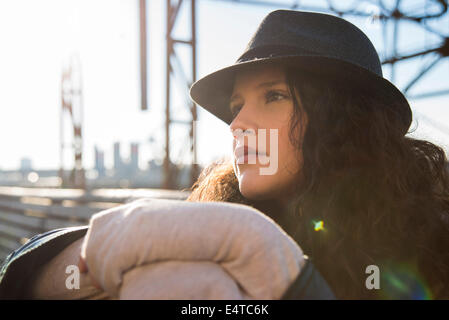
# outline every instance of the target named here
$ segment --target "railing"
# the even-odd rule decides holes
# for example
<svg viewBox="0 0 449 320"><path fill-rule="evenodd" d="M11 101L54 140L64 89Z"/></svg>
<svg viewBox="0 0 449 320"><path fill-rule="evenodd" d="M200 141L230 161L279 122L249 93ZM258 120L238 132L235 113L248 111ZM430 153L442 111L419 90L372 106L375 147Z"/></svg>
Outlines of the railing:
<svg viewBox="0 0 449 320"><path fill-rule="evenodd" d="M94 213L140 198L155 198L184 200L188 197L189 191L177 191L158 189L98 189L87 191L76 189L54 189L7 187L0 187L0 263L5 259L7 255L28 241L33 236L54 229L64 227L84 225L88 224L89 219Z"/></svg>

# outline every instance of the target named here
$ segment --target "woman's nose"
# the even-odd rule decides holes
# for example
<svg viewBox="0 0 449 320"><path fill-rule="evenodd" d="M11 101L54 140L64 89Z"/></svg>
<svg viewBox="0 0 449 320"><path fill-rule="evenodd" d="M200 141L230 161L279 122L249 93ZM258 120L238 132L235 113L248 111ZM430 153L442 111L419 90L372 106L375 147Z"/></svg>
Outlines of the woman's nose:
<svg viewBox="0 0 449 320"><path fill-rule="evenodd" d="M256 124L256 120L257 122L256 116L254 112L251 108L250 106L246 106L244 105L239 111L231 123L229 127L234 136L236 136L236 133L241 132L255 132Z"/></svg>

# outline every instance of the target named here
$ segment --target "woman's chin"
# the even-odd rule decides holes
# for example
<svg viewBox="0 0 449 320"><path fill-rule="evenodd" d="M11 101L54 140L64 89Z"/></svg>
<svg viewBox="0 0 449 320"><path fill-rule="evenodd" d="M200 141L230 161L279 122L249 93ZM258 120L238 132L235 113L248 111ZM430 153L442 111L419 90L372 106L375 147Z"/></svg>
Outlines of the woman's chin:
<svg viewBox="0 0 449 320"><path fill-rule="evenodd" d="M239 177L239 188L241 193L245 198L253 200L261 200L267 198L268 194L267 195L268 190L265 190L266 186L269 185L266 180L266 176L263 176L258 173L258 170L244 170Z"/></svg>

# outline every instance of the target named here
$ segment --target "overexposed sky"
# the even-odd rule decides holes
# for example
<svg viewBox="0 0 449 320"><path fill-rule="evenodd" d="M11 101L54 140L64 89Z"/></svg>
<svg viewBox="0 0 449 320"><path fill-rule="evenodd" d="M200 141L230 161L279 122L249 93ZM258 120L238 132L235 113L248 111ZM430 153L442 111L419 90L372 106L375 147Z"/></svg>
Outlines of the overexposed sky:
<svg viewBox="0 0 449 320"><path fill-rule="evenodd" d="M122 141L122 155L127 158L130 142L140 142L140 165L144 168L150 158L163 156L164 143L165 59L165 0L148 0L148 49L149 111L140 111L138 31L138 0L0 0L0 169L18 169L21 157L30 157L35 168L59 168L60 81L62 69L75 53L81 60L84 111L84 164L87 169L93 167L94 145L105 151L106 166L112 166L114 141ZM206 0L197 0L197 50L198 78L233 63L240 55L263 17L277 7L254 6ZM413 135L436 142L449 151L449 130L445 132L445 126L449 126L449 95L431 99L409 100L416 115L413 127L418 126ZM217 157L229 153L231 139L227 126L206 112L199 111L198 150L200 162L206 163ZM437 43L439 37L432 36L411 24L401 25L399 49L409 52ZM449 89L449 61L441 61L409 94L413 94L440 89ZM174 119L188 120L186 101L189 93L183 82L172 81L172 114ZM424 63L432 60L430 56L398 65L395 82L401 89ZM379 52L383 52L383 41L378 23L371 23L367 19L346 17L368 34ZM172 132L173 160L179 162L186 153L187 131L180 126ZM175 30L179 38L188 40L188 14L191 1L184 1ZM186 76L190 77L190 55L184 46L178 44L176 48L185 69ZM434 27L449 34L449 20L447 16ZM67 153L66 165L72 164L71 154ZM385 78L390 77L389 67L384 67ZM362 10L373 10L369 6L361 5ZM425 2L416 0L417 5ZM71 131L64 133L68 138ZM320 1L311 1L318 5Z"/></svg>

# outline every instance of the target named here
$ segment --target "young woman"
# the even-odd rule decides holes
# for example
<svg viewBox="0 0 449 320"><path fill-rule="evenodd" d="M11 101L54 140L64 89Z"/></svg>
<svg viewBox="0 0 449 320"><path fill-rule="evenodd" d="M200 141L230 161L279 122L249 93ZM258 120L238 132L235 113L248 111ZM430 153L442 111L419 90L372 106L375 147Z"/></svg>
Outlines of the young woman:
<svg viewBox="0 0 449 320"><path fill-rule="evenodd" d="M406 100L394 86L382 77L379 60L370 42L356 27L341 19L323 14L278 10L267 16L260 26L245 52L234 65L200 79L191 89L192 99L229 124L232 132L250 132L247 136L263 134L274 128L278 133L278 170L272 175L260 175L261 163L237 160L238 154L228 161L220 161L207 168L193 187L189 201L228 201L251 205L272 217L292 236L315 264L338 298L449 299L449 183L445 153L441 148L429 142L405 136L411 122L411 112ZM371 267L380 272L380 289L368 288L367 279L372 271ZM234 147L243 140L234 135ZM271 149L268 142L261 152Z"/></svg>
<svg viewBox="0 0 449 320"><path fill-rule="evenodd" d="M257 255L250 250L251 257L265 257L265 266L277 265L279 270L297 270L299 264L278 264L279 258L306 254L325 280L310 276L312 269L301 260L300 274L286 294L287 299L304 297L295 288L309 289L314 286L317 293L305 297L332 298L327 283L338 299L402 299L449 299L449 179L445 168L446 160L443 150L431 143L405 136L411 123L411 111L407 101L395 86L383 78L378 56L370 41L359 29L345 20L324 14L277 9L264 19L242 55L235 64L206 76L193 84L190 93L194 101L228 124L234 139L234 153L230 160L217 162L205 169L193 187L188 201L196 204L178 205L175 211L204 211L204 215L190 217L207 220L209 211L212 224L224 231L228 226L217 222L220 218L215 209L234 220L229 230L241 230L225 242L239 239L242 246L254 239L239 226L239 212L242 218L241 225L253 231L270 251L268 256L262 247ZM60 266L77 262L81 251L81 268L114 289L114 281L109 282L97 276L113 274L112 280L119 278L117 272L109 267L123 262L119 259L111 259L118 251L130 256L132 261L143 261L151 252L133 249L136 237L147 230L137 218L145 203L140 203L132 215L126 207L95 217L85 238L86 229L67 231L49 241L56 250L39 259L37 252L49 247L40 244L33 257L28 259L19 250L2 271L6 276L0 284L0 293L16 291L8 297L17 297L26 285L32 283L34 293L44 292L43 288L50 278L59 279ZM269 216L291 236L301 248L296 250L282 233L271 233L271 239L249 222L247 207L252 207ZM185 230L177 219L164 221L165 214L157 221L167 228ZM33 281L29 273L30 265L40 265L48 258L52 258ZM212 211L210 202L246 204L240 208L222 204ZM217 235L214 230L204 227L199 232L216 240ZM130 269L131 264L121 265L118 270ZM285 243L293 249L284 254ZM208 243L207 238L200 238L202 243ZM262 288L273 283L263 282ZM185 240L177 234L174 239Z"/></svg>

